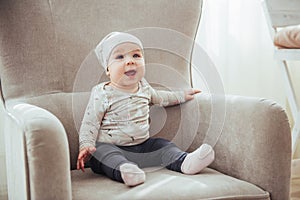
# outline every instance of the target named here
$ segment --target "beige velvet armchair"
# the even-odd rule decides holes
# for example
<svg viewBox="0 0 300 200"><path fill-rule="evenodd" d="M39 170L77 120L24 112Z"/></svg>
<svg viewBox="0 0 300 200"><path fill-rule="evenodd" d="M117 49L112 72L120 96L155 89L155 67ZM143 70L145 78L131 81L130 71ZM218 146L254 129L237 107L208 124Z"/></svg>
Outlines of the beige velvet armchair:
<svg viewBox="0 0 300 200"><path fill-rule="evenodd" d="M211 95L200 94L192 101L179 106L165 108L153 107L150 113L152 135L167 138L188 151L195 149L205 141L213 145L216 153L216 158L211 166L198 175L190 176L158 168L147 169L147 179L144 184L131 188L100 175L95 175L88 167L84 173L75 169L78 152L78 130L91 88L94 84L106 79L92 50L103 36L112 31L130 31L141 39L145 45L147 80L156 87L167 89L192 87L192 58L202 63L197 54L192 53L196 48L194 42L200 20L202 4L202 0L149 0L110 0L73 1L63 0L0 0L0 52L1 92L5 106L5 140L9 199L142 199L265 199L284 200L289 198L291 147L290 129L287 117L283 109L274 102L264 99L235 96L222 96L215 98ZM205 71L210 65L201 64L201 69ZM209 82L214 84L214 76Z"/></svg>

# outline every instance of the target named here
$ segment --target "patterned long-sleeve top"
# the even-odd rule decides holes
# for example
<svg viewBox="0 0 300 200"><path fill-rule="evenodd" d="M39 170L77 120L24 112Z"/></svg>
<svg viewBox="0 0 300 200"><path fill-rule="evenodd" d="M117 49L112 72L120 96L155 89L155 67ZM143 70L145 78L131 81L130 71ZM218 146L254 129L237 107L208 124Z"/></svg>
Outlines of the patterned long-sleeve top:
<svg viewBox="0 0 300 200"><path fill-rule="evenodd" d="M179 91L173 92L153 89L145 79L142 79L139 83L139 90L135 93L128 93L117 90L108 84L110 82L101 83L93 87L91 94L82 122L80 129L79 136L80 149L91 146L95 146L96 141L110 143L122 146L128 146L142 143L149 138L149 105L150 103L162 106L167 106L174 105L185 102L184 91Z"/></svg>

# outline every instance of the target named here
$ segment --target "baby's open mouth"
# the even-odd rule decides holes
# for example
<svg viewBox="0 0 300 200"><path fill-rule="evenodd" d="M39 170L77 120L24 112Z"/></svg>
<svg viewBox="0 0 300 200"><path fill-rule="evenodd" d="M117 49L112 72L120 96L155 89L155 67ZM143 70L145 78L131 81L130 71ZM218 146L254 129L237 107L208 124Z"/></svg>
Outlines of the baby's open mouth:
<svg viewBox="0 0 300 200"><path fill-rule="evenodd" d="M130 70L126 72L125 71L125 75L130 76L134 76L136 74L136 70Z"/></svg>

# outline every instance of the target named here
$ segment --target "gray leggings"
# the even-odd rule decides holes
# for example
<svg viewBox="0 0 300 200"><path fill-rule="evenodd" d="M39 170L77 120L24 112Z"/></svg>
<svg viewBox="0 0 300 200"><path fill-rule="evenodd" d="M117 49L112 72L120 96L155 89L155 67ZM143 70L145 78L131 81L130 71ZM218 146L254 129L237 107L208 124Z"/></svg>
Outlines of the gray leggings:
<svg viewBox="0 0 300 200"><path fill-rule="evenodd" d="M94 152L92 157L90 161L90 165L93 172L99 174L103 174L112 179L121 182L123 182L119 169L121 164L128 163L132 163L137 165L141 168L145 167L162 166L174 171L181 172L181 166L183 161L187 154L181 150L174 144L167 140L160 138L149 138L144 142L140 144L131 146L117 146L112 144L104 143L97 143L96 146L97 150Z"/></svg>

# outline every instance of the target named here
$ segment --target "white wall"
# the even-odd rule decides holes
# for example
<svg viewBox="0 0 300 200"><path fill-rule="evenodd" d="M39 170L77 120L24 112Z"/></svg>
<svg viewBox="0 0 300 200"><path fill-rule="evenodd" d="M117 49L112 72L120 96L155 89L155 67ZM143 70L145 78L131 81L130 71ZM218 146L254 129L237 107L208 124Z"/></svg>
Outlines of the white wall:
<svg viewBox="0 0 300 200"><path fill-rule="evenodd" d="M214 63L222 79L226 94L261 97L271 99L285 107L285 93L279 67L273 57L273 46L264 14L262 8L260 0L209 0L204 2L204 6L198 35L196 42L203 47Z"/></svg>
<svg viewBox="0 0 300 200"><path fill-rule="evenodd" d="M1 101L0 102L0 198L1 200L5 200L9 197L7 197L6 174L6 169L5 154L4 137L3 129L4 125L3 110L3 105Z"/></svg>

